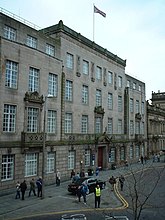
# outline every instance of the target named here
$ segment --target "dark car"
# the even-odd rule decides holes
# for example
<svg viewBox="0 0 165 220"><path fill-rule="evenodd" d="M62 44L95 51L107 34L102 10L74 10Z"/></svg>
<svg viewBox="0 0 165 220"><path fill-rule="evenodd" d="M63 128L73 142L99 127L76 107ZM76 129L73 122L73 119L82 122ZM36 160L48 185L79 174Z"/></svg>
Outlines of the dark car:
<svg viewBox="0 0 165 220"><path fill-rule="evenodd" d="M100 189L104 189L106 184L106 182L92 177L83 177L78 179L72 183L68 185L68 191L72 193L72 194L76 194L78 187L82 185L84 183L86 183L88 187L89 190L89 194L90 193L94 192L96 186L96 182L98 185L99 183Z"/></svg>

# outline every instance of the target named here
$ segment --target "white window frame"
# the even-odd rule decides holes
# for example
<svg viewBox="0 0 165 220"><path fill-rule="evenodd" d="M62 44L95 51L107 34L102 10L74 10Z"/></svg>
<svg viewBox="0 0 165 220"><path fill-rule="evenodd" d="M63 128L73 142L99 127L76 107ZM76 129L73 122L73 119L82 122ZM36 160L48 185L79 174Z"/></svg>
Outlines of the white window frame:
<svg viewBox="0 0 165 220"><path fill-rule="evenodd" d="M74 58L73 54L67 53L66 67L71 70L73 70L74 64Z"/></svg>
<svg viewBox="0 0 165 220"><path fill-rule="evenodd" d="M65 133L72 133L72 113L65 113Z"/></svg>
<svg viewBox="0 0 165 220"><path fill-rule="evenodd" d="M117 127L118 131L118 134L122 134L122 119L118 119L118 123Z"/></svg>
<svg viewBox="0 0 165 220"><path fill-rule="evenodd" d="M118 112L122 112L122 108L123 110L122 105L122 96L118 96Z"/></svg>
<svg viewBox="0 0 165 220"><path fill-rule="evenodd" d="M17 87L18 71L18 63L8 60L6 62L6 67L5 82L5 86L11 88L16 89Z"/></svg>
<svg viewBox="0 0 165 220"><path fill-rule="evenodd" d="M83 60L83 73L84 75L88 75L89 73L89 62L85 60Z"/></svg>
<svg viewBox="0 0 165 220"><path fill-rule="evenodd" d="M108 118L108 122L107 131L108 134L113 134L113 118Z"/></svg>
<svg viewBox="0 0 165 220"><path fill-rule="evenodd" d="M38 131L38 127L39 115L39 110L38 108L28 107L27 112L28 116L27 114L28 121L27 119L27 132L29 132L34 133Z"/></svg>
<svg viewBox="0 0 165 220"><path fill-rule="evenodd" d="M73 82L69 80L66 80L65 91L65 100L71 102L72 102L73 98Z"/></svg>
<svg viewBox="0 0 165 220"><path fill-rule="evenodd" d="M120 76L118 76L118 87L121 88L122 88L122 77Z"/></svg>
<svg viewBox="0 0 165 220"><path fill-rule="evenodd" d="M38 169L37 165L38 159L38 154L36 153L27 153L25 156L25 177L34 176L38 175L37 174L37 167Z"/></svg>
<svg viewBox="0 0 165 220"><path fill-rule="evenodd" d="M27 39L26 42L27 46L31 47L36 49L37 47L37 38L33 37L34 36L27 35Z"/></svg>
<svg viewBox="0 0 165 220"><path fill-rule="evenodd" d="M56 133L57 129L57 112L54 110L48 110L47 115L47 132L50 133Z"/></svg>
<svg viewBox="0 0 165 220"><path fill-rule="evenodd" d="M130 113L133 113L134 111L134 102L133 98L130 98Z"/></svg>
<svg viewBox="0 0 165 220"><path fill-rule="evenodd" d="M88 86L84 85L82 87L82 103L84 104L88 104L89 94Z"/></svg>
<svg viewBox="0 0 165 220"><path fill-rule="evenodd" d="M54 173L55 171L55 152L48 152L47 155L47 173Z"/></svg>
<svg viewBox="0 0 165 220"><path fill-rule="evenodd" d="M55 47L54 46L47 43L46 46L46 53L49 55L54 57L55 55Z"/></svg>
<svg viewBox="0 0 165 220"><path fill-rule="evenodd" d="M4 104L4 110L3 125L3 131L6 132L15 132L16 128L16 113L17 109L15 105Z"/></svg>
<svg viewBox="0 0 165 220"><path fill-rule="evenodd" d="M2 159L1 170L1 181L4 181L13 180L14 176L14 155L10 154L8 155L2 155Z"/></svg>
<svg viewBox="0 0 165 220"><path fill-rule="evenodd" d="M102 106L102 95L101 90L97 89L96 90L96 106Z"/></svg>
<svg viewBox="0 0 165 220"><path fill-rule="evenodd" d="M110 71L108 71L108 82L109 84L113 84L113 73Z"/></svg>
<svg viewBox="0 0 165 220"><path fill-rule="evenodd" d="M112 93L108 93L108 109L111 110L113 109L113 94Z"/></svg>
<svg viewBox="0 0 165 220"><path fill-rule="evenodd" d="M54 97L57 97L58 89L58 75L51 73L49 73L48 84L48 94Z"/></svg>
<svg viewBox="0 0 165 220"><path fill-rule="evenodd" d="M35 92L35 91L39 92L39 70L35 68L31 67L29 69L29 92Z"/></svg>
<svg viewBox="0 0 165 220"><path fill-rule="evenodd" d="M96 72L96 79L98 80L102 80L102 68L98 66L97 65Z"/></svg>
<svg viewBox="0 0 165 220"><path fill-rule="evenodd" d="M102 130L102 121L101 117L96 117L95 120L95 132L96 134L100 134Z"/></svg>
<svg viewBox="0 0 165 220"><path fill-rule="evenodd" d="M88 115L82 115L81 122L81 133L83 134L87 134L88 132Z"/></svg>
<svg viewBox="0 0 165 220"><path fill-rule="evenodd" d="M71 170L75 168L75 151L69 151L68 154L68 170Z"/></svg>
<svg viewBox="0 0 165 220"><path fill-rule="evenodd" d="M13 28L9 26L5 25L4 28L4 37L10 40L15 41L16 39L16 29Z"/></svg>
<svg viewBox="0 0 165 220"><path fill-rule="evenodd" d="M91 156L90 151L89 149L85 149L85 160L84 164L85 162L85 167L90 166L90 160Z"/></svg>

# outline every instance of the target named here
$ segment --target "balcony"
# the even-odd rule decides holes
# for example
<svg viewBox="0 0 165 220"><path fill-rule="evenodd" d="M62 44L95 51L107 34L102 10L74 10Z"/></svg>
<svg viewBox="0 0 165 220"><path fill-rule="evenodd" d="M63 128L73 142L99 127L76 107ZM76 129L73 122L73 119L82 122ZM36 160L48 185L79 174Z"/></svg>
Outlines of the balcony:
<svg viewBox="0 0 165 220"><path fill-rule="evenodd" d="M28 133L22 132L21 137L22 147L24 148L29 147L27 148L32 147L37 147L42 145L43 143L43 135L45 134L41 133Z"/></svg>

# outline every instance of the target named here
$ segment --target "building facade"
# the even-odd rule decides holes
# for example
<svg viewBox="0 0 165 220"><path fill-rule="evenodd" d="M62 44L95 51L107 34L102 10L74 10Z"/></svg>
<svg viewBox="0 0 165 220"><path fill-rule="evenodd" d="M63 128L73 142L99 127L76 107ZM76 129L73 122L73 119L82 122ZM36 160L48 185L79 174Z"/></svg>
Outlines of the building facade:
<svg viewBox="0 0 165 220"><path fill-rule="evenodd" d="M152 91L152 96L151 100L152 102L150 105L148 101L147 104L147 119L148 133L147 131L148 137L148 155L151 155L156 154L162 152L162 153L165 152L165 93L163 92L153 93Z"/></svg>
<svg viewBox="0 0 165 220"><path fill-rule="evenodd" d="M0 72L0 160L0 187L2 191L13 187L17 181L28 180L41 176L45 171L45 180L46 184L54 183L56 170L60 170L62 180L69 179L71 170L74 169L78 172L83 169L87 172L89 168L95 170L99 166L103 169L110 169L112 164L122 165L126 161L133 162L138 160L140 156L147 154L147 134L146 117L145 84L137 79L125 74L126 61L117 56L93 42L66 26L61 21L56 25L43 29L38 30L27 25L21 21L3 13L0 13L0 51L1 55ZM45 167L43 171L43 157Z"/></svg>

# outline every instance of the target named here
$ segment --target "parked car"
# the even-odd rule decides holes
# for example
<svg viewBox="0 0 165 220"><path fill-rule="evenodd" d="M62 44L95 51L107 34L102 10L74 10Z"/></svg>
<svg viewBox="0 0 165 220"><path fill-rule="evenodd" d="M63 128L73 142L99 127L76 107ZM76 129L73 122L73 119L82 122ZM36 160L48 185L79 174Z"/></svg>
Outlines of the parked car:
<svg viewBox="0 0 165 220"><path fill-rule="evenodd" d="M83 214L64 214L66 215L62 215L61 220L87 220L86 216Z"/></svg>
<svg viewBox="0 0 165 220"><path fill-rule="evenodd" d="M72 194L76 194L78 187L82 185L84 183L86 183L88 187L89 190L89 194L90 193L94 192L96 186L96 182L98 185L99 183L100 189L104 189L106 184L106 182L92 177L83 177L76 180L76 181L68 185L68 191L72 193Z"/></svg>
<svg viewBox="0 0 165 220"><path fill-rule="evenodd" d="M105 220L129 220L127 216L105 216Z"/></svg>

